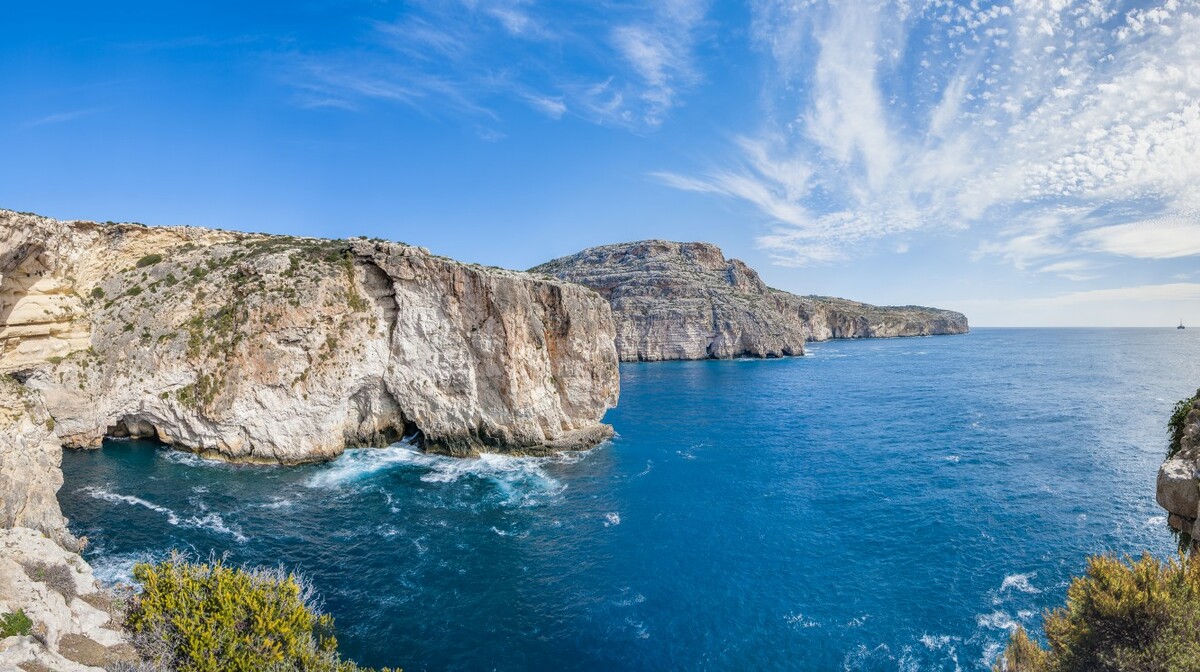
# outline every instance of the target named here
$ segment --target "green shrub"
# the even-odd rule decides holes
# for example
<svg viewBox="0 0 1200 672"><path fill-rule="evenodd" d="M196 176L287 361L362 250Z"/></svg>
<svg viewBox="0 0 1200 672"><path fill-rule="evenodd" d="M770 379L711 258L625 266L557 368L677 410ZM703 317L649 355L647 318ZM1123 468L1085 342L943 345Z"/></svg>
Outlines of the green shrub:
<svg viewBox="0 0 1200 672"><path fill-rule="evenodd" d="M194 564L177 554L158 564L138 564L133 575L142 585L142 593L132 601L126 622L141 653L153 663L179 672L255 672L259 670L305 670L336 672L351 672L361 669L352 663L338 658L332 616L319 614L314 607L311 587L294 575L278 570L247 569L227 566L220 559Z"/></svg>
<svg viewBox="0 0 1200 672"><path fill-rule="evenodd" d="M1200 389L1195 397L1181 400L1175 404L1172 414L1167 425L1167 431L1170 441L1168 449L1167 459L1171 459L1180 450L1187 417L1194 407L1200 397Z"/></svg>
<svg viewBox="0 0 1200 672"><path fill-rule="evenodd" d="M105 292L103 288L97 285L91 292L91 297L95 299L100 299L105 296Z"/></svg>
<svg viewBox="0 0 1200 672"><path fill-rule="evenodd" d="M1139 561L1121 560L1111 556L1097 556L1090 559L1086 575L1074 579L1068 590L1066 606L1046 613L1043 622L1050 649L1043 649L1020 628L1012 634L1007 650L993 670L1012 672L1095 672L1200 670L1200 560L1188 557L1165 563L1145 554Z"/></svg>
<svg viewBox="0 0 1200 672"><path fill-rule="evenodd" d="M0 614L0 639L6 638L12 636L28 636L31 631L33 623L23 611L19 609L15 612L11 613Z"/></svg>
<svg viewBox="0 0 1200 672"><path fill-rule="evenodd" d="M143 257L136 262L136 268L145 268L160 263L163 259L162 254L153 253Z"/></svg>

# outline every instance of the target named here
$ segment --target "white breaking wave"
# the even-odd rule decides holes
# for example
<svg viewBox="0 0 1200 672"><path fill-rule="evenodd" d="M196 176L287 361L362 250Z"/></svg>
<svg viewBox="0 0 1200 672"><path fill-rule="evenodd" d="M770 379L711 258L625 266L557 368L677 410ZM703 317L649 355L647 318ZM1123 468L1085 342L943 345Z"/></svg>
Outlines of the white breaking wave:
<svg viewBox="0 0 1200 672"><path fill-rule="evenodd" d="M1036 578L1037 574L1036 572L1025 574L1015 574L1006 576L1003 580L1000 590L1003 592L1011 589L1021 592L1033 594L1042 592L1030 583L1031 579Z"/></svg>
<svg viewBox="0 0 1200 672"><path fill-rule="evenodd" d="M93 498L115 503L122 502L143 507L156 512L166 515L171 525L179 525L180 520L177 514L170 509L134 496L118 494L93 486L89 486L81 489Z"/></svg>
<svg viewBox="0 0 1200 672"><path fill-rule="evenodd" d="M619 514L615 512L605 513L605 521L604 526L606 527L619 525L621 523L621 519Z"/></svg>
<svg viewBox="0 0 1200 672"><path fill-rule="evenodd" d="M136 564L157 562L159 558L148 552L131 553L107 555L102 553L88 559L94 575L97 580L101 585L108 586L119 584L134 584L133 569Z"/></svg>
<svg viewBox="0 0 1200 672"><path fill-rule="evenodd" d="M135 496L116 493L94 486L89 486L81 489L93 498L114 503L124 503L142 507L166 515L169 525L208 529L223 534L228 534L241 543L248 540L240 530L228 526L219 514L207 511L206 507L201 502L198 507L205 514L201 516L191 516L184 521L177 513L171 509Z"/></svg>
<svg viewBox="0 0 1200 672"><path fill-rule="evenodd" d="M989 614L980 614L976 616L977 625L982 628L996 629L1001 630L1014 630L1019 624L1010 616L1006 613L1001 611L995 611Z"/></svg>
<svg viewBox="0 0 1200 672"><path fill-rule="evenodd" d="M578 461L579 457L550 458L518 457L485 453L476 458L458 458L423 453L407 441L382 449L351 449L307 479L306 486L314 488L339 488L365 479L379 473L402 467L422 469L421 482L437 484L450 484L469 479L481 479L493 483L504 497L503 504L523 506L537 503L540 496L553 496L561 493L567 487L547 474L543 467L551 462Z"/></svg>
<svg viewBox="0 0 1200 672"><path fill-rule="evenodd" d="M211 531L231 536L240 543L246 542L247 538L239 529L227 526L221 516L214 512L209 512L201 517L193 516L188 518L185 522L186 526L211 530Z"/></svg>

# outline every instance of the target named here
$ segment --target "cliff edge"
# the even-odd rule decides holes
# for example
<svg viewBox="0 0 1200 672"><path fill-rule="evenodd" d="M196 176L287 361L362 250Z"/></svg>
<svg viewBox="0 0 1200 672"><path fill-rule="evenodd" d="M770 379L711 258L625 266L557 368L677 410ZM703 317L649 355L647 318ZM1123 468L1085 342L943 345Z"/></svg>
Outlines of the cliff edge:
<svg viewBox="0 0 1200 672"><path fill-rule="evenodd" d="M1157 476L1156 497L1158 504L1168 511L1168 522L1172 529L1190 536L1190 540L1200 539L1200 528L1196 525L1200 517L1200 389L1195 397L1181 401L1176 407L1169 426L1172 434L1168 457L1161 466Z"/></svg>
<svg viewBox="0 0 1200 672"><path fill-rule="evenodd" d="M322 240L191 228L66 221L0 210L0 370L39 403L55 441L69 447L96 447L106 435L149 436L190 451L231 460L292 463L333 458L348 446L385 445L417 432L425 449L459 456L489 451L535 454L594 445L612 434L601 418L616 403L619 385L612 319L606 302L590 290L568 283L456 262L407 245L376 240Z"/></svg>
<svg viewBox="0 0 1200 672"><path fill-rule="evenodd" d="M616 326L616 346L622 361L646 361L742 357L777 357L803 354L805 342L840 338L860 338L960 334L969 331L966 317L956 312L916 306L882 307L829 297L800 296L768 287L754 270L738 259L726 259L719 247L703 242L684 243L653 240L596 247L537 266L530 271L586 285L610 301Z"/></svg>

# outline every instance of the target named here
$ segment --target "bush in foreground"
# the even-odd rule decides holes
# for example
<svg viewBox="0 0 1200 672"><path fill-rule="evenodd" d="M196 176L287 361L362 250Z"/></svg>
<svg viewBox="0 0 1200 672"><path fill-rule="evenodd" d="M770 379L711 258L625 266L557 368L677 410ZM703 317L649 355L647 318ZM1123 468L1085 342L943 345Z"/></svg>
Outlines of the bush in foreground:
<svg viewBox="0 0 1200 672"><path fill-rule="evenodd" d="M179 555L154 565L140 563L133 572L144 590L131 601L127 622L137 649L154 668L184 672L257 672L265 670L300 670L318 672L367 672L351 662L339 659L332 617L320 614L314 605L313 591L305 582L280 570L246 569L228 566L216 558L206 563L191 563Z"/></svg>
<svg viewBox="0 0 1200 672"><path fill-rule="evenodd" d="M1086 575L1074 579L1068 590L1066 606L1047 613L1043 621L1049 648L1045 650L1021 629L1013 633L1007 649L993 670L1009 672L1177 672L1200 671L1200 560L1186 558L1163 562L1145 554L1139 561L1121 560L1111 556L1097 556L1090 559Z"/></svg>

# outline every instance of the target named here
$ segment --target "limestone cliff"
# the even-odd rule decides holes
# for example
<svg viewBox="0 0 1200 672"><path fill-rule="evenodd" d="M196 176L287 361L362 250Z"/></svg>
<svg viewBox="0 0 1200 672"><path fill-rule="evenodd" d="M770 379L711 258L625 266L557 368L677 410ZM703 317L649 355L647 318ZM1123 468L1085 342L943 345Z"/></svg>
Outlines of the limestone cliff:
<svg viewBox="0 0 1200 672"><path fill-rule="evenodd" d="M1171 419L1178 429L1178 436L1172 438L1171 454L1161 466L1157 478L1156 497L1158 504L1168 511L1168 522L1173 529L1190 535L1192 540L1200 539L1200 528L1196 525L1200 517L1200 389L1196 396L1181 403L1176 409L1176 415Z"/></svg>
<svg viewBox="0 0 1200 672"><path fill-rule="evenodd" d="M96 447L106 435L148 435L188 450L232 460L291 463L331 458L353 445L384 445L418 431L427 450L462 455L488 450L535 454L591 446L612 434L600 420L617 399L619 382L612 321L607 303L590 290L568 283L459 263L407 245L366 239L333 241L188 228L59 221L0 209L0 368L44 409L53 440L70 447Z"/></svg>
<svg viewBox="0 0 1200 672"><path fill-rule="evenodd" d="M653 240L591 248L536 267L530 271L575 282L594 289L611 302L616 326L616 346L623 361L785 356L803 354L804 342L841 338L893 337L967 333L967 319L961 313L917 306L881 307L831 297L799 296L767 287L756 272L738 259L726 259L720 249L708 243L683 243Z"/></svg>

